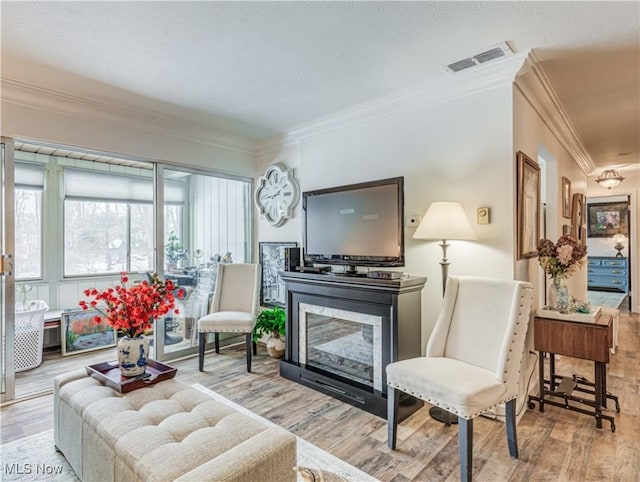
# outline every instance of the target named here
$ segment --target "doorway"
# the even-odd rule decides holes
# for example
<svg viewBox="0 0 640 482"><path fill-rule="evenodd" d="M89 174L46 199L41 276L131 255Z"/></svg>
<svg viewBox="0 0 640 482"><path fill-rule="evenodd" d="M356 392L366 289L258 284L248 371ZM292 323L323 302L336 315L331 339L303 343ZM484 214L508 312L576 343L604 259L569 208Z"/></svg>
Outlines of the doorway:
<svg viewBox="0 0 640 482"><path fill-rule="evenodd" d="M632 230L631 200L629 195L617 195L613 196L589 197L586 204L587 216L588 279L589 298L596 304L618 308L626 301L630 312L632 309L631 273L634 259Z"/></svg>

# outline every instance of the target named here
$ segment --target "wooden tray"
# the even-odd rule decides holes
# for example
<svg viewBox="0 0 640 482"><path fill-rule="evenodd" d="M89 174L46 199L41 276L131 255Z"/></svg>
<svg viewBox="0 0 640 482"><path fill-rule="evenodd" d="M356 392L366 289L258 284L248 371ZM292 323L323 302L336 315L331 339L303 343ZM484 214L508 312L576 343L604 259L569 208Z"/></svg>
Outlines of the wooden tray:
<svg viewBox="0 0 640 482"><path fill-rule="evenodd" d="M173 378L177 372L177 368L149 359L145 372L139 376L129 377L122 376L117 361L105 362L92 365L86 367L87 374L108 386L121 393L125 393L165 380Z"/></svg>

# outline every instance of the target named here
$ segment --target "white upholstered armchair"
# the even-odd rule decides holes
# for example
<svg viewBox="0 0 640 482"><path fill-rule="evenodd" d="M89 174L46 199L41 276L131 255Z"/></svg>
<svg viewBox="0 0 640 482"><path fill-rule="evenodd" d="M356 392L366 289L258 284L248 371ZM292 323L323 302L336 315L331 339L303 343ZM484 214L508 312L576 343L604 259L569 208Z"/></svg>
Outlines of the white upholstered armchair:
<svg viewBox="0 0 640 482"><path fill-rule="evenodd" d="M515 406L520 368L533 298L533 289L529 283L478 277L450 277L447 282L443 305L426 349L426 356L391 363L386 367L388 390L388 444L391 449L396 448L399 390L458 415L459 431L460 476L463 481L472 480L473 419L484 411L506 402L506 427L509 451L512 457L518 458Z"/></svg>
<svg viewBox="0 0 640 482"><path fill-rule="evenodd" d="M219 354L219 333L246 333L246 351L247 371L251 372L251 354L257 349L252 341L252 332L256 322L259 300L258 296L260 283L260 264L224 264L220 263L218 269L215 290L208 314L198 320L199 344L199 370L203 372L205 347L208 333L214 333L215 352Z"/></svg>

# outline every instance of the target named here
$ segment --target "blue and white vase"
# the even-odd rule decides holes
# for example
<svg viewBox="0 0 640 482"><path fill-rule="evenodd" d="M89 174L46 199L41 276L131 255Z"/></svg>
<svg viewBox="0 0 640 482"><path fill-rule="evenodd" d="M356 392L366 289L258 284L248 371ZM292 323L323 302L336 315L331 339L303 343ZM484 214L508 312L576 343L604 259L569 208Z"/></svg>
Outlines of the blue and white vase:
<svg viewBox="0 0 640 482"><path fill-rule="evenodd" d="M565 314L569 312L571 300L568 289L563 280L559 278L553 278L548 291L548 304L550 309Z"/></svg>
<svg viewBox="0 0 640 482"><path fill-rule="evenodd" d="M129 377L141 375L145 372L149 354L149 339L143 335L132 338L125 336L120 339L117 345L119 367L123 376Z"/></svg>

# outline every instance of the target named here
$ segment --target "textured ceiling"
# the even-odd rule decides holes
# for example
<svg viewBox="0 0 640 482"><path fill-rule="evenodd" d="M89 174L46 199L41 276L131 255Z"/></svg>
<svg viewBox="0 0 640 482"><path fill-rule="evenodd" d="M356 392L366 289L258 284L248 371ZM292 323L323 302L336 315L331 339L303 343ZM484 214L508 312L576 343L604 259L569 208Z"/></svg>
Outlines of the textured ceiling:
<svg viewBox="0 0 640 482"><path fill-rule="evenodd" d="M596 166L639 163L640 101L640 2L176 2L151 2L2 2L2 77L103 102L206 120L223 132L258 138L268 137L377 98L410 91L448 76L441 66L505 41L517 52L533 48Z"/></svg>

